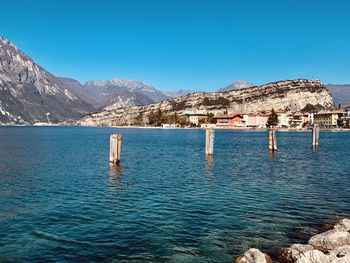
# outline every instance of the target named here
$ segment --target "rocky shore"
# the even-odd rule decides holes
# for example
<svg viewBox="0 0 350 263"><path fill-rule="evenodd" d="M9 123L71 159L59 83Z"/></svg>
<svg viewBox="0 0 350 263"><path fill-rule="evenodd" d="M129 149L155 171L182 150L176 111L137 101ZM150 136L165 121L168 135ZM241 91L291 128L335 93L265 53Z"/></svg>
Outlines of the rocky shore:
<svg viewBox="0 0 350 263"><path fill-rule="evenodd" d="M278 262L283 263L350 263L350 219L342 219L331 229L325 232L313 236L309 239L308 244L295 244L281 249ZM260 251L259 249L252 248L247 251L234 262L239 263L271 263L273 262L269 255Z"/></svg>

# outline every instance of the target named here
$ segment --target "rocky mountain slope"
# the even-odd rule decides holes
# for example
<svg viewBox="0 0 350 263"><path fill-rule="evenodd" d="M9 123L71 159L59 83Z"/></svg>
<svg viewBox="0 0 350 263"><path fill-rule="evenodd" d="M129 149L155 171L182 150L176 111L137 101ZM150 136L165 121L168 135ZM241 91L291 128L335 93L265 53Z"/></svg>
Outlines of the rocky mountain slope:
<svg viewBox="0 0 350 263"><path fill-rule="evenodd" d="M160 101L172 97L158 90L151 86L140 81L132 80L125 80L117 78L114 78L110 80L91 80L82 85L78 81L66 78L61 78L61 81L70 87L72 92L95 107L97 109L105 107L109 109L137 105L144 105Z"/></svg>
<svg viewBox="0 0 350 263"><path fill-rule="evenodd" d="M166 98L174 98L187 95L195 92L190 90L185 90L181 89L180 90L165 92L162 93L166 96L168 97Z"/></svg>
<svg viewBox="0 0 350 263"><path fill-rule="evenodd" d="M21 51L7 39L0 37L0 122L5 123L30 123L44 121L56 122L66 120L75 119L93 110L92 106L80 99L53 75L38 65L28 56Z"/></svg>
<svg viewBox="0 0 350 263"><path fill-rule="evenodd" d="M326 86L328 90L329 90L333 97L334 103L336 106L340 103L343 105L349 105L350 103L350 84L339 85L335 84L327 84Z"/></svg>
<svg viewBox="0 0 350 263"><path fill-rule="evenodd" d="M333 102L331 95L325 87L317 80L303 80L289 80L270 83L260 86L256 86L248 88L223 92L209 93L195 93L169 100L165 100L158 103L142 106L134 106L103 111L98 113L89 114L82 118L78 123L82 125L126 125L133 124L140 115L147 117L152 111L154 112L159 109L164 112L175 113L181 113L182 111L189 110L200 112L211 112L215 114L225 111L235 111L254 112L273 108L278 109L284 109L288 111L297 111L303 108L308 104L316 105L318 104L327 107L331 106Z"/></svg>

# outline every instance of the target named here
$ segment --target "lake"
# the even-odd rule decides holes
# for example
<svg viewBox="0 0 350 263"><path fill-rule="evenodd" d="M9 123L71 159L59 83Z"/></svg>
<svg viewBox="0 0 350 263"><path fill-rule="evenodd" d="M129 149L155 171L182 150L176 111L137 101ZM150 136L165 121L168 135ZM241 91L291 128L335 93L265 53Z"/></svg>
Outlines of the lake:
<svg viewBox="0 0 350 263"><path fill-rule="evenodd" d="M350 215L350 166L349 157L350 133L321 132L319 150L311 150L311 132L278 132L278 152L273 156L268 153L268 132L238 131L216 131L213 158L206 158L204 153L205 130L129 129L74 127L0 127L0 262L53 262L92 261L107 262L231 262L250 247L256 247L276 257L279 247L298 242L306 242L310 236L321 229L322 224L335 221L340 217ZM118 167L108 165L109 137L112 133L123 133L122 160Z"/></svg>

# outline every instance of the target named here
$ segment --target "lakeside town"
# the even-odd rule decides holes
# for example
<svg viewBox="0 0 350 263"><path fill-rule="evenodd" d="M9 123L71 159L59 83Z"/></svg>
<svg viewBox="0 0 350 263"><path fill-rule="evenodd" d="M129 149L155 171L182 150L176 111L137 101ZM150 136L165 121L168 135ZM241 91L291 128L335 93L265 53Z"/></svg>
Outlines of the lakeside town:
<svg viewBox="0 0 350 263"><path fill-rule="evenodd" d="M174 127L198 127L205 128L209 126L215 128L268 128L269 126L273 126L277 128L294 129L306 129L314 125L316 125L323 129L346 129L350 128L350 105L344 106L339 105L338 108L316 110L318 108L314 106L306 107L303 111L293 112L288 112L282 109L245 113L246 112L225 112L215 115L211 113L196 111L185 111L181 113L179 117L168 118L164 118L160 112L160 123L162 120L161 126L165 128ZM157 121L153 121L149 117L151 125L157 126Z"/></svg>
<svg viewBox="0 0 350 263"><path fill-rule="evenodd" d="M30 262L247 263L350 263L350 164L349 159L350 131L350 0L328 1L262 1L256 0L234 1L172 0L20 1L2 1L0 25L0 262Z"/></svg>

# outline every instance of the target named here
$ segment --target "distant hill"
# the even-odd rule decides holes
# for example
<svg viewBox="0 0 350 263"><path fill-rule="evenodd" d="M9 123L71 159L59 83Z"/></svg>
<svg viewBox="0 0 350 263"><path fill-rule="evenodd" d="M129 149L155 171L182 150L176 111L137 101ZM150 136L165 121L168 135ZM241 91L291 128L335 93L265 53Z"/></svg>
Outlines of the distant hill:
<svg viewBox="0 0 350 263"><path fill-rule="evenodd" d="M229 91L233 90L246 88L254 86L254 84L249 83L243 80L237 80L235 81L231 84L224 88L219 89L218 92L222 92Z"/></svg>
<svg viewBox="0 0 350 263"><path fill-rule="evenodd" d="M334 103L336 106L340 103L343 105L350 104L350 84L327 84L326 87L329 90L332 95Z"/></svg>
<svg viewBox="0 0 350 263"><path fill-rule="evenodd" d="M180 114L184 111L191 111L218 114L226 111L233 112L241 111L248 112L255 112L263 110L269 110L272 108L279 109L283 109L287 111L299 111L309 105L319 105L323 107L330 107L333 103L332 98L328 90L317 80L307 80L300 79L296 80L288 80L275 82L243 89L237 89L223 92L201 93L194 93L172 99L164 100L160 102L142 106L134 106L117 108L87 115L77 123L81 125L133 125L140 116L146 119L153 114L159 111L169 114Z"/></svg>

